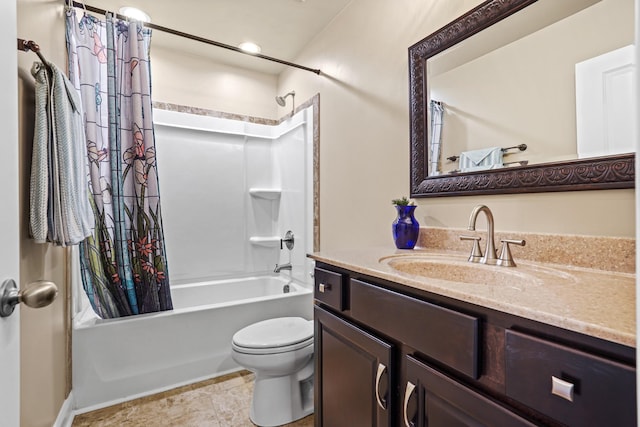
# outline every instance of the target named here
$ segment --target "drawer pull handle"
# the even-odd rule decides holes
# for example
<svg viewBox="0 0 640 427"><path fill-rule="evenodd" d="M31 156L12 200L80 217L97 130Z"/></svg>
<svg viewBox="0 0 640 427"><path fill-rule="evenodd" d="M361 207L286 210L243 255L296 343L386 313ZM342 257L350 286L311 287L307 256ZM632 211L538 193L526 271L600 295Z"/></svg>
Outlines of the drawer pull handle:
<svg viewBox="0 0 640 427"><path fill-rule="evenodd" d="M386 410L386 399L383 401L381 398L379 388L379 384L382 376L386 370L387 369L385 365L381 363L379 363L377 370L375 382L375 390L377 403L381 409Z"/></svg>
<svg viewBox="0 0 640 427"><path fill-rule="evenodd" d="M331 290L331 285L329 284L320 283L319 286L319 291L320 293L324 293L327 291Z"/></svg>
<svg viewBox="0 0 640 427"><path fill-rule="evenodd" d="M558 378L552 375L552 388L551 393L560 397L568 401L573 402L574 394L574 384L571 383Z"/></svg>
<svg viewBox="0 0 640 427"><path fill-rule="evenodd" d="M405 392L403 410L403 415L405 427L412 427L411 423L409 421L407 411L408 413L408 406L409 400L412 395L414 391L416 386L412 383L409 381L407 381Z"/></svg>

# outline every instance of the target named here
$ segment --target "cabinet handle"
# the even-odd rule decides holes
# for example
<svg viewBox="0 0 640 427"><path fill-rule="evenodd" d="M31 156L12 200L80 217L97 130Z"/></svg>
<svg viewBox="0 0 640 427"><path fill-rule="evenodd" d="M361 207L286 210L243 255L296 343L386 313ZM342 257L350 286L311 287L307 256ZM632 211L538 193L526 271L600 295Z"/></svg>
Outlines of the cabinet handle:
<svg viewBox="0 0 640 427"><path fill-rule="evenodd" d="M381 409L386 410L386 401L382 401L379 390L379 386L380 380L382 376L386 370L387 369L385 365L381 363L379 363L377 370L375 382L375 390L376 398L378 405Z"/></svg>
<svg viewBox="0 0 640 427"><path fill-rule="evenodd" d="M319 286L319 292L321 293L325 293L325 291L327 291L331 290L331 285L329 284L320 283Z"/></svg>
<svg viewBox="0 0 640 427"><path fill-rule="evenodd" d="M574 384L571 383L558 378L552 375L552 388L551 393L560 397L568 401L573 402L574 392Z"/></svg>
<svg viewBox="0 0 640 427"><path fill-rule="evenodd" d="M407 411L408 413L408 406L409 400L414 391L416 386L412 383L409 381L407 381L405 392L403 410L403 415L404 423L406 427L412 427L409 421Z"/></svg>

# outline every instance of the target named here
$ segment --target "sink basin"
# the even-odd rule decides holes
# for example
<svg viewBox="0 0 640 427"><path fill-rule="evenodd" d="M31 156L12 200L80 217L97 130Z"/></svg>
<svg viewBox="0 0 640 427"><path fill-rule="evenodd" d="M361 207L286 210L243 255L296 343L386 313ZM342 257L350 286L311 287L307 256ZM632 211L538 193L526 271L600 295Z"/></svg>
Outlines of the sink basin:
<svg viewBox="0 0 640 427"><path fill-rule="evenodd" d="M469 284L506 286L515 287L538 285L544 283L573 283L577 279L569 273L552 268L529 264L520 264L516 267L502 267L471 263L462 258L447 257L432 255L400 255L381 258L380 262L388 265L399 272L432 279Z"/></svg>

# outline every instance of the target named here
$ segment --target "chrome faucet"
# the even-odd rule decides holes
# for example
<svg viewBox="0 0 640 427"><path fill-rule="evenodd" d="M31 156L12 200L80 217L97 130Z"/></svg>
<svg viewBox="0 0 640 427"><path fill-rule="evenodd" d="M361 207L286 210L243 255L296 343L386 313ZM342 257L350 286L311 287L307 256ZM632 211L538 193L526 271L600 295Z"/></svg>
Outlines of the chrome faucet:
<svg viewBox="0 0 640 427"><path fill-rule="evenodd" d="M486 205L477 205L472 211L469 220L468 231L475 231L477 217L480 212L484 212L487 219L487 241L484 256L479 261L480 263L492 265L496 265L498 260L496 256L496 251L494 237L494 219L491 211Z"/></svg>
<svg viewBox="0 0 640 427"><path fill-rule="evenodd" d="M291 263L286 263L284 264L276 264L274 271L274 273L278 273L282 270L292 270L292 266Z"/></svg>

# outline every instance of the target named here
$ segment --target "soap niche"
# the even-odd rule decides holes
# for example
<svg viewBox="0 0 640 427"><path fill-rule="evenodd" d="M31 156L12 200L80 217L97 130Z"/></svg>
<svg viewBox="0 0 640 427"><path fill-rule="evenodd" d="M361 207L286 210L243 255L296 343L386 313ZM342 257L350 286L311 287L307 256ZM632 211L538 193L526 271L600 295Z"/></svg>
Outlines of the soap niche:
<svg viewBox="0 0 640 427"><path fill-rule="evenodd" d="M251 207L250 212L252 212L254 217L253 219L255 227L255 234L248 238L252 246L269 247L279 247L280 243L280 237L277 233L278 229L278 222L280 202L280 198L272 199L263 199L252 196L251 203Z"/></svg>
<svg viewBox="0 0 640 427"><path fill-rule="evenodd" d="M252 236L249 239L252 246L267 247L279 247L280 243L280 236L274 233L264 235L259 233L262 230L266 231L273 230L277 233L281 193L281 189L277 188L250 188L249 191L252 208L251 211L254 215L254 219L258 235Z"/></svg>
<svg viewBox="0 0 640 427"><path fill-rule="evenodd" d="M253 266L254 271L267 271L272 270L279 259L280 242L279 231L281 192L275 152L277 144L277 140L262 138L248 137L245 150L246 172L246 181L248 197L247 221L249 263Z"/></svg>

